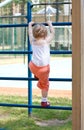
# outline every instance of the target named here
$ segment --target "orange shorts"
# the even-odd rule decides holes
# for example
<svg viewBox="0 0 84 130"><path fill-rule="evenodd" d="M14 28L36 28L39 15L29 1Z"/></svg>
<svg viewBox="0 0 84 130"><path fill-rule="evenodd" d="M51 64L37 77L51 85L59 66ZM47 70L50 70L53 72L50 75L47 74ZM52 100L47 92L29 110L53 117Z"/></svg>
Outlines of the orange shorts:
<svg viewBox="0 0 84 130"><path fill-rule="evenodd" d="M50 66L49 65L40 67L35 65L31 60L29 63L29 67L32 73L38 78L38 82L37 85L40 89L48 91L49 87L49 80Z"/></svg>

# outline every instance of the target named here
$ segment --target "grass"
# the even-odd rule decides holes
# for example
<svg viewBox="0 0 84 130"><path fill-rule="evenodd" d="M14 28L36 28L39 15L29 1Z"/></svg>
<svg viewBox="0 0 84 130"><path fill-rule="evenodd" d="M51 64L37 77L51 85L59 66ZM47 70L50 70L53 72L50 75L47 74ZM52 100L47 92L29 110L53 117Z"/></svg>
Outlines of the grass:
<svg viewBox="0 0 84 130"><path fill-rule="evenodd" d="M25 108L6 107L0 107L0 128L4 128L4 130L72 130L72 123L71 119L69 120L67 120L68 118L71 117L72 111L59 110L47 109L38 109L34 108L32 111L32 116L30 117L28 117L28 110ZM27 104L27 97L13 96L0 96L0 104L1 102L6 103L25 104ZM70 99L62 98L49 98L50 101L52 105L70 106L71 106L72 102ZM57 123L52 126L52 123L47 126L39 125L38 126L37 122L43 123L42 122L46 123L44 122L52 121L56 120L57 119L60 121L58 122L63 121L65 121L66 120L68 121L64 123L58 125ZM40 102L40 97L34 96L33 99L33 104L38 104L39 106Z"/></svg>
<svg viewBox="0 0 84 130"><path fill-rule="evenodd" d="M53 57L64 57L64 58L68 57L72 57L72 54L54 54L50 56Z"/></svg>

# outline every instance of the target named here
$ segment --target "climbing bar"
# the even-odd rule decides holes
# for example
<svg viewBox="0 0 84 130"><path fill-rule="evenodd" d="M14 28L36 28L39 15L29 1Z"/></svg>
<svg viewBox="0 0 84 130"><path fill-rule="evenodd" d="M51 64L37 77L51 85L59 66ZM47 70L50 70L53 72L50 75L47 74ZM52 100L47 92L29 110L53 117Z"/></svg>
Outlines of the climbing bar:
<svg viewBox="0 0 84 130"><path fill-rule="evenodd" d="M20 50L22 51L17 50L13 51L9 50L8 51L6 50L2 50L4 51L0 51L0 54L31 54L32 52L33 51L28 51L24 50L26 51Z"/></svg>
<svg viewBox="0 0 84 130"><path fill-rule="evenodd" d="M24 17L24 18L28 16L25 15L8 15L4 16L0 16L0 18L13 18Z"/></svg>
<svg viewBox="0 0 84 130"><path fill-rule="evenodd" d="M22 51L17 50L13 51L9 50L11 51L7 50L9 51L4 50L2 51L0 51L0 54L32 54L32 51L26 51L20 50ZM61 50L52 50L51 49L50 54L72 54L72 51L64 50L59 51Z"/></svg>
<svg viewBox="0 0 84 130"><path fill-rule="evenodd" d="M52 109L65 110L72 110L72 107L68 106L56 106L42 107L37 105L33 105L21 104L10 104L4 103L0 103L0 106L9 107L18 107L31 108L37 108L48 109Z"/></svg>
<svg viewBox="0 0 84 130"><path fill-rule="evenodd" d="M71 50L67 51L69 50L53 50L55 51L51 50L50 53L51 54L72 54L72 51Z"/></svg>
<svg viewBox="0 0 84 130"><path fill-rule="evenodd" d="M25 23L26 24L0 24L0 28L7 28L10 27L8 28L15 27L27 27L29 25Z"/></svg>
<svg viewBox="0 0 84 130"><path fill-rule="evenodd" d="M55 26L71 26L72 24L72 22L53 22L52 25ZM42 23L47 26L49 24L46 23Z"/></svg>
<svg viewBox="0 0 84 130"><path fill-rule="evenodd" d="M0 77L0 80L17 80L28 81L32 81L30 80L35 81L38 79L27 77ZM60 81L67 82L71 82L73 80L70 78L49 78L49 81Z"/></svg>
<svg viewBox="0 0 84 130"><path fill-rule="evenodd" d="M52 25L55 26L71 26L72 24L72 22L53 22ZM46 23L42 23L43 25L48 26L48 24ZM41 24L41 22L37 22L40 24ZM38 23L33 24L36 25Z"/></svg>
<svg viewBox="0 0 84 130"><path fill-rule="evenodd" d="M5 28L18 27L28 27L28 24L26 23L24 24L0 24L0 28ZM72 24L72 22L53 22L52 25L55 26L71 26ZM49 24L45 23L41 23L47 26Z"/></svg>
<svg viewBox="0 0 84 130"><path fill-rule="evenodd" d="M44 3L32 4L31 7L41 5L55 5L68 4L72 4L72 2L54 2L52 3Z"/></svg>

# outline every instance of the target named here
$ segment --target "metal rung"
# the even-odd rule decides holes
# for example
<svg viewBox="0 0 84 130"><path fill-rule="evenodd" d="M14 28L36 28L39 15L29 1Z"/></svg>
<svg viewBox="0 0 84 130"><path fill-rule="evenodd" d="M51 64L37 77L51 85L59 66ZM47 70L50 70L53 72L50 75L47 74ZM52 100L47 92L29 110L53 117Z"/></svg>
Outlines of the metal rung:
<svg viewBox="0 0 84 130"><path fill-rule="evenodd" d="M27 24L0 24L0 28L7 28L10 27L8 28L15 27L27 27L29 25Z"/></svg>
<svg viewBox="0 0 84 130"><path fill-rule="evenodd" d="M18 107L31 108L37 108L48 109L52 109L65 110L72 110L72 107L68 106L55 106L43 107L35 105L31 105L21 104L10 104L4 103L0 103L0 106L11 107Z"/></svg>
<svg viewBox="0 0 84 130"><path fill-rule="evenodd" d="M13 51L9 50L11 51L7 51L3 50L5 51L0 51L0 54L32 54L32 51L21 51L23 50L20 51L18 50L16 51L17 50ZM52 50L51 49L50 54L72 54L72 51L68 51L62 50L61 51L57 50Z"/></svg>
<svg viewBox="0 0 84 130"><path fill-rule="evenodd" d="M0 16L0 18L16 18L21 17L22 18L23 17L24 18L28 16L24 15L17 15L19 16L11 15L7 15L5 16Z"/></svg>
<svg viewBox="0 0 84 130"><path fill-rule="evenodd" d="M24 23L26 24L0 24L0 28L7 28L10 27L8 28L15 27L28 27L28 23ZM71 26L72 24L72 22L53 22L52 25L55 26ZM45 23L41 23L47 26L49 24Z"/></svg>
<svg viewBox="0 0 84 130"><path fill-rule="evenodd" d="M16 80L20 81L18 80L27 81L32 81L30 80L36 81L38 79L33 78L31 78L27 77L29 78L25 77L0 77L0 80ZM67 82L71 82L73 80L70 78L49 78L49 81L56 81Z"/></svg>

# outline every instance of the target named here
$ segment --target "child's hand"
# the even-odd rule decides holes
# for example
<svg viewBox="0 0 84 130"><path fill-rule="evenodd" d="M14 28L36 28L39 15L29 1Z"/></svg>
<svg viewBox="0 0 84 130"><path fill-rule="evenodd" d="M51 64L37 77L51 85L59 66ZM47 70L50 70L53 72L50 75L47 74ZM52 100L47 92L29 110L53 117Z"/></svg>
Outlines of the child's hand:
<svg viewBox="0 0 84 130"><path fill-rule="evenodd" d="M30 24L28 25L32 25L31 26L35 23L32 21L28 23Z"/></svg>
<svg viewBox="0 0 84 130"><path fill-rule="evenodd" d="M51 25L53 23L51 21L47 21L48 25Z"/></svg>

